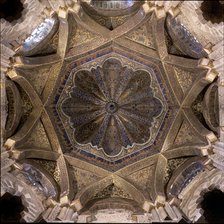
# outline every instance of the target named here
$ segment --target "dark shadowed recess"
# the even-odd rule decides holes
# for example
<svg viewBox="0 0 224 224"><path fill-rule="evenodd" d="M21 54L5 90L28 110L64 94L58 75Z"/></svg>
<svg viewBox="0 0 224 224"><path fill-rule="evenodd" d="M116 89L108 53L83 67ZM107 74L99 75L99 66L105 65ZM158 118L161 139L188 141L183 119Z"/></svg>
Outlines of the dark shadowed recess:
<svg viewBox="0 0 224 224"><path fill-rule="evenodd" d="M21 213L24 209L24 207L22 203L21 197L17 196L14 196L9 193L5 193L1 198L1 210L0 208L1 214L1 223L17 223L24 222L22 219Z"/></svg>
<svg viewBox="0 0 224 224"><path fill-rule="evenodd" d="M201 207L203 210L203 215L205 219L208 223L224 223L224 212L223 208L224 204L224 192L218 189L214 189L214 190L207 192L204 194L203 199L201 203Z"/></svg>
<svg viewBox="0 0 224 224"><path fill-rule="evenodd" d="M201 8L203 15L204 19L213 23L219 23L224 22L224 1L217 1L212 0L208 1L203 1L202 5L201 3Z"/></svg>
<svg viewBox="0 0 224 224"><path fill-rule="evenodd" d="M0 19L4 18L5 20L9 22L14 22L12 21L17 20L22 16L22 12L24 8L23 5L20 0L0 0Z"/></svg>

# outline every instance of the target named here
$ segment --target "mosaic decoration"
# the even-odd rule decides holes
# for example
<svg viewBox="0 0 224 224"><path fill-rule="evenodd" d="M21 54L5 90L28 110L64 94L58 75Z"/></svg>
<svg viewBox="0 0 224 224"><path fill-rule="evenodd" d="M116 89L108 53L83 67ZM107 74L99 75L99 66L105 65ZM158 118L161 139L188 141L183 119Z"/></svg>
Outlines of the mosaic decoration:
<svg viewBox="0 0 224 224"><path fill-rule="evenodd" d="M176 46L180 51L193 58L200 58L205 57L208 55L207 54L204 50L203 46L198 41L188 30L186 27L175 18L168 16L166 22L168 32Z"/></svg>
<svg viewBox="0 0 224 224"><path fill-rule="evenodd" d="M178 68L179 67L174 67L174 70L181 87L184 93L186 93L191 87L194 80L193 79L194 77L193 76L194 74L188 71L184 71Z"/></svg>
<svg viewBox="0 0 224 224"><path fill-rule="evenodd" d="M32 102L31 102L29 97L25 91L18 85L19 86L17 86L20 93L21 98L22 100L22 104L23 114L22 114L19 126L21 127L25 122L28 118L33 110L33 107Z"/></svg>
<svg viewBox="0 0 224 224"><path fill-rule="evenodd" d="M185 169L182 172L181 176L178 177L176 181L172 186L169 193L171 195L179 195L182 190L196 177L198 173L203 172L204 168L205 170L203 163L201 162L196 161L190 165Z"/></svg>
<svg viewBox="0 0 224 224"><path fill-rule="evenodd" d="M134 71L126 67L122 67L121 63L115 59L109 59L103 64L102 68L98 67L90 71L86 70L82 70L73 75L73 87L70 93L70 97L64 100L62 107L63 112L70 118L69 121L74 130L74 137L78 143L83 144L91 143L92 146L97 146L97 149L101 148L107 156L117 156L123 148L131 147L135 143L143 144L150 138L150 131L154 118L160 115L163 109L163 105L159 99L155 98L151 86L151 81L150 74L143 70Z"/></svg>
<svg viewBox="0 0 224 224"><path fill-rule="evenodd" d="M97 38L101 38L99 36L95 35L96 34L90 32L86 29L82 27L78 27L76 31L76 33L72 39L71 41L71 45L74 46L72 47L80 45L87 42L92 41Z"/></svg>
<svg viewBox="0 0 224 224"><path fill-rule="evenodd" d="M61 79L61 86L54 95L52 111L50 116L54 117L56 131L62 145L63 153L72 157L82 159L90 163L95 164L109 170L117 170L141 158L158 153L166 133L164 131L170 124L177 111L172 105L176 103L174 98L168 94L168 89L164 85L159 68L155 62L141 59L136 60L127 52L120 50L107 48L89 55L84 59L69 61L63 68ZM121 102L113 102L111 110L108 103L112 101L112 96L105 96L106 92L112 91L114 95L123 93L122 86L125 82L125 77L127 82L131 81L125 91L125 94L130 93L129 98L121 98ZM110 60L114 62L115 70L121 70L116 79L108 85L110 76L103 71ZM109 122L116 122L113 128L118 131L114 135L115 141L110 141L109 146L116 145L116 150L111 153L105 152L105 145L108 151L108 146L105 140L110 138L110 131L112 127ZM80 89L75 84L80 74L82 77L82 86L88 90L95 86L94 94L90 94L85 90L82 98L78 97L75 102L75 97ZM144 88L134 86L130 78L137 76L138 73L142 73ZM94 128L84 136L83 128L87 127L91 120L97 120L100 116L99 123L94 123ZM136 104L140 99L143 103L139 105L126 105L125 108L119 108L121 103L126 103L131 99ZM86 107L88 102L89 110L85 108L75 112L74 105L83 105L83 101ZM98 135L99 137L95 138L96 133L102 125L105 125L104 130L105 135ZM99 82L99 77L102 77L101 85ZM99 92L98 84L107 88L100 87ZM123 141L126 136L128 141ZM96 74L98 74L98 80L96 80ZM87 79L90 84L86 85ZM138 108L133 110L132 106ZM104 118L108 119L106 124ZM104 104L100 103L104 99ZM106 81L104 77L109 78ZM124 132L121 131L124 126ZM115 135L119 136L118 140Z"/></svg>
<svg viewBox="0 0 224 224"><path fill-rule="evenodd" d="M96 22L105 27L111 30L112 30L121 25L128 20L129 17L130 19L130 15L119 16L107 17L109 16L104 16L96 14L89 13L89 16L95 20Z"/></svg>
<svg viewBox="0 0 224 224"><path fill-rule="evenodd" d="M93 197L94 199L105 198L111 197L112 198L122 198L133 199L129 193L125 192L120 188L113 184L112 184L110 185L105 188L100 192L98 193Z"/></svg>
<svg viewBox="0 0 224 224"><path fill-rule="evenodd" d="M127 38L132 40L136 42L146 46L150 48L155 49L155 45L153 40L153 36L147 31L147 27L146 25L141 27L140 27L137 29L127 34ZM152 33L152 29L150 25L149 24L149 28Z"/></svg>
<svg viewBox="0 0 224 224"><path fill-rule="evenodd" d="M165 178L164 176L165 182L165 183L169 183L168 182L170 179L172 175L178 167L188 160L190 158L188 157L184 158L184 157L182 158L170 159L167 164L166 173Z"/></svg>
<svg viewBox="0 0 224 224"><path fill-rule="evenodd" d="M33 131L30 136L28 140L23 143L24 146L31 149L36 148L44 150L51 150L50 142L49 141L47 137L43 126L41 122L39 120L33 130Z"/></svg>
<svg viewBox="0 0 224 224"><path fill-rule="evenodd" d="M25 41L24 40L23 49L25 51L29 51L31 50L40 42L47 36L48 36L51 31L52 30L55 23L55 20L51 18L46 18L44 22L39 25Z"/></svg>
<svg viewBox="0 0 224 224"><path fill-rule="evenodd" d="M13 166L12 175L17 169L19 178L41 196L54 199L42 202L53 202L52 213L56 220L56 213L53 209L61 209L60 216L68 213L63 209L74 209L77 214L87 211L92 202L96 208L107 205L116 207L118 203L132 207L137 206L133 210L151 214L149 209L158 209L180 193L199 173L204 171L208 162L206 154L210 152L211 142L216 138L204 124L199 122L199 115L204 117L205 97L212 98L216 92L209 88L198 98L199 93L213 80L214 74L209 74L208 66L203 66L200 59L206 55L201 44L174 18L160 14L161 6L152 7L148 2L125 6L116 11L117 1L103 1L108 4L102 10L99 1L95 1L98 7L82 2L77 9L74 2L74 10L59 8L59 20L56 14L56 21L36 30L34 34L26 41L31 49L16 56L12 61L12 66L7 72L8 79L15 83L18 93L6 92L8 100L8 112L21 111L14 120L8 116L9 128L19 119L18 126L5 144L8 150L15 148L15 162L21 162L23 166ZM97 15L102 14L97 20L88 15L95 10ZM218 105L207 103L208 108L214 108ZM207 123L211 121L212 112L208 114ZM14 102L18 102L17 95L21 102L14 107ZM97 25L96 21L107 28ZM109 12L108 20L104 18ZM105 21L110 21L109 26Z"/></svg>

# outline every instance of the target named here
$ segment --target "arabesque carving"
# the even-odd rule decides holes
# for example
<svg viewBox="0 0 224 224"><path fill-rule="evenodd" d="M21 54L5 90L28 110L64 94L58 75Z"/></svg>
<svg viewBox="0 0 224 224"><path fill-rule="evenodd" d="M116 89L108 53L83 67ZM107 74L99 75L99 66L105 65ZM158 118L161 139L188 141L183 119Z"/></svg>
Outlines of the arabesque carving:
<svg viewBox="0 0 224 224"><path fill-rule="evenodd" d="M197 37L200 32L189 26L186 11L195 16L194 10L188 10L197 3L162 1L155 1L136 3L120 12L109 7L106 11L79 1L56 1L48 0L43 2L28 0L27 8L30 14L24 13L25 20L13 26L1 20L2 41L1 70L1 106L4 116L1 122L1 131L5 132L6 116L10 113L8 126L12 127L15 122L10 117L13 110L17 117L21 117L18 125L5 140L1 135L1 193L8 192L14 195L22 196L23 202L27 210L23 215L26 222L33 222L42 216L48 222L56 221L85 222L94 221L94 215L89 211L82 213L90 204L105 197L105 203L113 204L110 199L130 200L139 208L140 214L131 214L130 222L163 222L167 221L178 222L184 215L194 222L201 216L198 204L202 190L214 185L223 190L223 169L223 142L224 138L222 101L223 97L223 41L205 46L213 33L214 39L219 40L220 34L209 30L208 38ZM29 35L46 17L51 19L52 15L58 15L58 26L47 43L55 49L47 53L46 44L38 45L38 51L28 57L18 54L18 50ZM8 91L8 103L16 106L7 110L4 88L6 78L15 84L21 98L21 105L16 105ZM209 84L217 86L216 99L220 104L208 103L204 94ZM192 159L204 162L202 167L194 172L183 165L188 163ZM178 194L167 195L166 188L170 181L174 180ZM98 18L91 17L86 10L89 7L97 11ZM36 162L40 167L26 166L24 161ZM166 28L171 36L170 44L166 36ZM106 12L110 14L111 19L104 20ZM203 24L201 33L205 36L206 28ZM213 113L218 117L215 121L210 118ZM177 178L174 169L179 170ZM47 178L41 182L41 175ZM204 118L210 128L202 121ZM180 31L182 39L177 36ZM209 114L204 111L209 108ZM187 177L185 183L182 177ZM103 24L110 20L110 24ZM202 102L203 97L206 108ZM97 208L98 204L92 204Z"/></svg>

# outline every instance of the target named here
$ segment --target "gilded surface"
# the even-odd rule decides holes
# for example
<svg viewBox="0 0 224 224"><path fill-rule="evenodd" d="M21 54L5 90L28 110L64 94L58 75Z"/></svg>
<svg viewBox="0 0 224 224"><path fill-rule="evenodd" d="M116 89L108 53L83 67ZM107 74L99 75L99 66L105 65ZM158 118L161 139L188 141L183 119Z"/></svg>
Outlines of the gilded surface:
<svg viewBox="0 0 224 224"><path fill-rule="evenodd" d="M22 109L23 111L22 116L20 122L20 126L22 126L29 116L33 110L33 107L32 102L31 102L29 97L25 91L20 87L19 88L19 89L22 101Z"/></svg>
<svg viewBox="0 0 224 224"><path fill-rule="evenodd" d="M147 25L143 25L137 29L131 32L126 35L127 37L128 38L136 42L151 48L155 49L155 46L152 33L151 24L148 25L150 29L147 30Z"/></svg>
<svg viewBox="0 0 224 224"><path fill-rule="evenodd" d="M99 180L100 180L100 177L96 175L95 174L82 169L76 168L73 169L74 175L76 177L78 186L76 187L78 187L78 191L80 191Z"/></svg>
<svg viewBox="0 0 224 224"><path fill-rule="evenodd" d="M45 160L37 159L30 159L30 160L35 162L41 165L55 180L59 185L59 179L60 181L57 169L57 163L54 161Z"/></svg>
<svg viewBox="0 0 224 224"><path fill-rule="evenodd" d="M131 16L128 15L127 17L126 15L124 16L108 17L100 15L94 14L89 15L98 23L103 26L110 30L112 30L121 25Z"/></svg>
<svg viewBox="0 0 224 224"><path fill-rule="evenodd" d="M95 34L80 26L76 29L76 32L74 36L71 40L71 45L74 46L80 45L87 42L91 41L97 38L99 38L99 36Z"/></svg>
<svg viewBox="0 0 224 224"><path fill-rule="evenodd" d="M162 203L166 200L165 188L174 170L191 157L197 156L202 157L210 146L208 138L212 133L198 118L196 111L202 116L200 106L201 100L195 100L199 94L210 82L205 76L209 69L199 65L199 60L191 57L188 52L192 49L187 45L187 58L179 54L174 55L167 49L173 40L167 40L165 30L165 18L158 19L154 8L152 11L153 21L141 6L138 12L130 18L114 18L115 24L113 30L107 29L98 20L96 28L92 26L94 18L85 15L85 11L81 9L80 13L68 12L75 15L60 19L58 33L51 42L58 52L47 55L41 54L25 57L13 64L12 71L8 72L9 79L17 83L21 97L23 113L16 133L9 138L19 142L19 158L47 159L55 162L40 162L43 166L57 182L60 188L59 200L66 198L80 210L93 198L118 197L134 200L142 209L143 205ZM192 41L192 35L186 35L183 42L178 38L178 44ZM145 205L144 210L148 213L149 209ZM18 150L16 145L12 150Z"/></svg>
<svg viewBox="0 0 224 224"><path fill-rule="evenodd" d="M74 130L74 137L77 142L81 144L91 143L92 146L96 146L103 149L104 153L108 156L118 156L121 152L122 148L132 147L134 143L142 144L149 140L152 129L152 124L156 118L160 116L163 110L163 106L160 100L154 97L151 86L151 75L143 70L134 71L126 67L122 67L121 63L117 60L113 59L109 59L103 63L102 68L98 67L90 71L86 70L79 70L73 77L73 86L69 94L70 98L66 98L60 106L65 115L69 116L69 122Z"/></svg>
<svg viewBox="0 0 224 224"><path fill-rule="evenodd" d="M197 97L194 102L193 102L191 107L194 113L198 118L200 121L203 116L202 114L203 108L203 97L204 95L202 91Z"/></svg>
<svg viewBox="0 0 224 224"><path fill-rule="evenodd" d="M143 194L149 195L149 184L151 177L152 179L153 173L153 168L154 167L150 166L133 173L125 178L128 180L132 183L139 189L140 189L145 193Z"/></svg>
<svg viewBox="0 0 224 224"><path fill-rule="evenodd" d="M36 149L51 150L51 146L45 131L43 126L41 122L39 121L38 121L33 130L27 141L23 143L23 147L29 149Z"/></svg>
<svg viewBox="0 0 224 224"><path fill-rule="evenodd" d="M11 89L9 89L6 91L7 101L7 110L8 114L6 123L6 127L4 128L8 129L12 126L13 122L13 115L15 112L14 113L15 109L15 105L14 105L15 103L13 93Z"/></svg>
<svg viewBox="0 0 224 224"><path fill-rule="evenodd" d="M57 103L54 110L60 120L65 128L67 137L73 146L72 148L66 143L67 147L62 149L66 153L70 153L71 156L79 156L80 149L89 153L80 155L86 157L93 163L100 157L104 159L102 162L107 164L107 160L111 161L110 166L113 169L119 169L114 166L112 161L117 161L122 167L126 164L118 158L124 157L126 163L130 163L128 155L141 151L145 153L154 154L156 149L148 150L145 148L152 145L156 137L164 119L167 109L167 105L157 79L154 73L160 71L153 71L154 67L146 67L119 55L120 54L113 54L106 56L100 58L89 62L77 61L76 63L83 63L73 69L73 64L66 80L62 93L58 92L55 98ZM109 133L117 136L122 135L120 140L116 138L117 144L125 149L125 145L122 145L127 135L129 140L133 146L123 150L116 148L118 156L105 154L104 150L97 150L92 143L87 145L88 142L77 142L75 136L78 133L82 133L80 140L84 138L91 138L91 130L85 137L83 134L84 132L76 132L74 125L79 126L77 130L88 127L89 121L94 122L94 117L101 117L100 123L93 123L96 125L92 132L92 138L97 131L96 127L101 128L100 124L107 125L105 118L114 117L118 119L119 123L115 123L114 130L118 129L117 133ZM141 131L150 133L150 136L141 139L140 135L128 132L135 128L134 124ZM104 72L106 64L111 60L119 64L108 72ZM108 134L104 131L108 126L104 126L98 138L104 140L103 144L106 145L105 141ZM120 102L115 102L110 98L119 96L121 94ZM152 99L147 106L137 102L144 100L143 102ZM78 77L82 75L84 79L88 79L88 86L86 81L82 83ZM142 125L144 125L148 118L147 126L154 131L144 129ZM131 126L125 119L130 119L135 123ZM136 89L139 95L134 96L132 92ZM82 113L77 113L78 108L82 108ZM126 104L118 110L120 103ZM116 70L120 71L115 77L114 75ZM65 132L62 129L60 133L64 136ZM153 113L159 113L153 119ZM110 109L110 103L115 108ZM119 78L123 80L121 86ZM83 68L88 69L83 73ZM136 79L139 75L142 79ZM98 156L93 158L91 154ZM77 116L73 117L74 112ZM94 88L94 94L91 93ZM147 112L148 116L143 114ZM150 127L150 122L152 122L152 126ZM84 121L85 125L81 125ZM76 104L79 107L76 109ZM131 87L129 92L129 86Z"/></svg>
<svg viewBox="0 0 224 224"><path fill-rule="evenodd" d="M191 76L195 75L190 72L186 71L184 71L176 67L174 67L174 70L177 77L178 81L179 82L182 89L184 93L192 86L193 81L193 77Z"/></svg>
<svg viewBox="0 0 224 224"><path fill-rule="evenodd" d="M34 88L37 92L39 94L41 94L42 91L48 78L48 75L50 71L51 67L48 65L37 69L29 68L28 68L24 70L17 69L18 74L19 74L24 77L32 84Z"/></svg>
<svg viewBox="0 0 224 224"><path fill-rule="evenodd" d="M177 146L194 144L202 144L203 142L197 134L193 132L192 128L191 128L189 123L185 120L184 120L181 125L178 133L175 139L174 144Z"/></svg>
<svg viewBox="0 0 224 224"><path fill-rule="evenodd" d="M166 170L166 174L164 178L165 179L165 183L169 183L168 182L170 179L174 171L181 165L190 158L178 158L176 159L170 159L168 162Z"/></svg>
<svg viewBox="0 0 224 224"><path fill-rule="evenodd" d="M129 194L120 188L116 186L113 184L112 184L108 186L98 193L94 195L93 199L106 198L112 198L116 197L120 198L133 199L130 194Z"/></svg>

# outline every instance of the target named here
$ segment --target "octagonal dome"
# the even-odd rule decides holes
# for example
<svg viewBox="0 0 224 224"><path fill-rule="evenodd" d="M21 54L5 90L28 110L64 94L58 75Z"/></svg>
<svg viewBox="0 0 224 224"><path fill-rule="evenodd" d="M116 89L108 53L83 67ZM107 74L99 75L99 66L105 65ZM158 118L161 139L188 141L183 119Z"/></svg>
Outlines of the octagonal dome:
<svg viewBox="0 0 224 224"><path fill-rule="evenodd" d="M132 148L134 144L143 144L150 140L152 134L150 134L153 124L162 113L165 108L161 100L154 96L153 88L151 85L151 74L145 70L134 70L126 66L122 66L121 62L117 59L113 58L108 58L102 65L90 70L80 70L72 74L73 78L73 84L68 98L65 98L59 106L62 111L68 116L70 125L74 130L74 140L81 144L86 144L90 143L98 149L102 149L106 156L117 156L121 153L122 149Z"/></svg>
<svg viewBox="0 0 224 224"><path fill-rule="evenodd" d="M63 68L65 76L61 86L58 90L55 96L53 111L58 131L60 127L61 139L64 153L73 157L81 158L89 162L98 163L103 167L107 164L107 169L118 169L132 162L132 160L159 153L159 143L162 139L155 141L160 130L164 128L164 121L166 128L171 119L164 119L169 112L168 117L172 117L174 113L170 113L169 104L174 102L169 97L167 93L169 90L163 85L158 62L140 61L126 57L124 52L120 52L116 50L110 50L110 53L104 50L99 50L96 57L95 53L87 59L68 60Z"/></svg>

